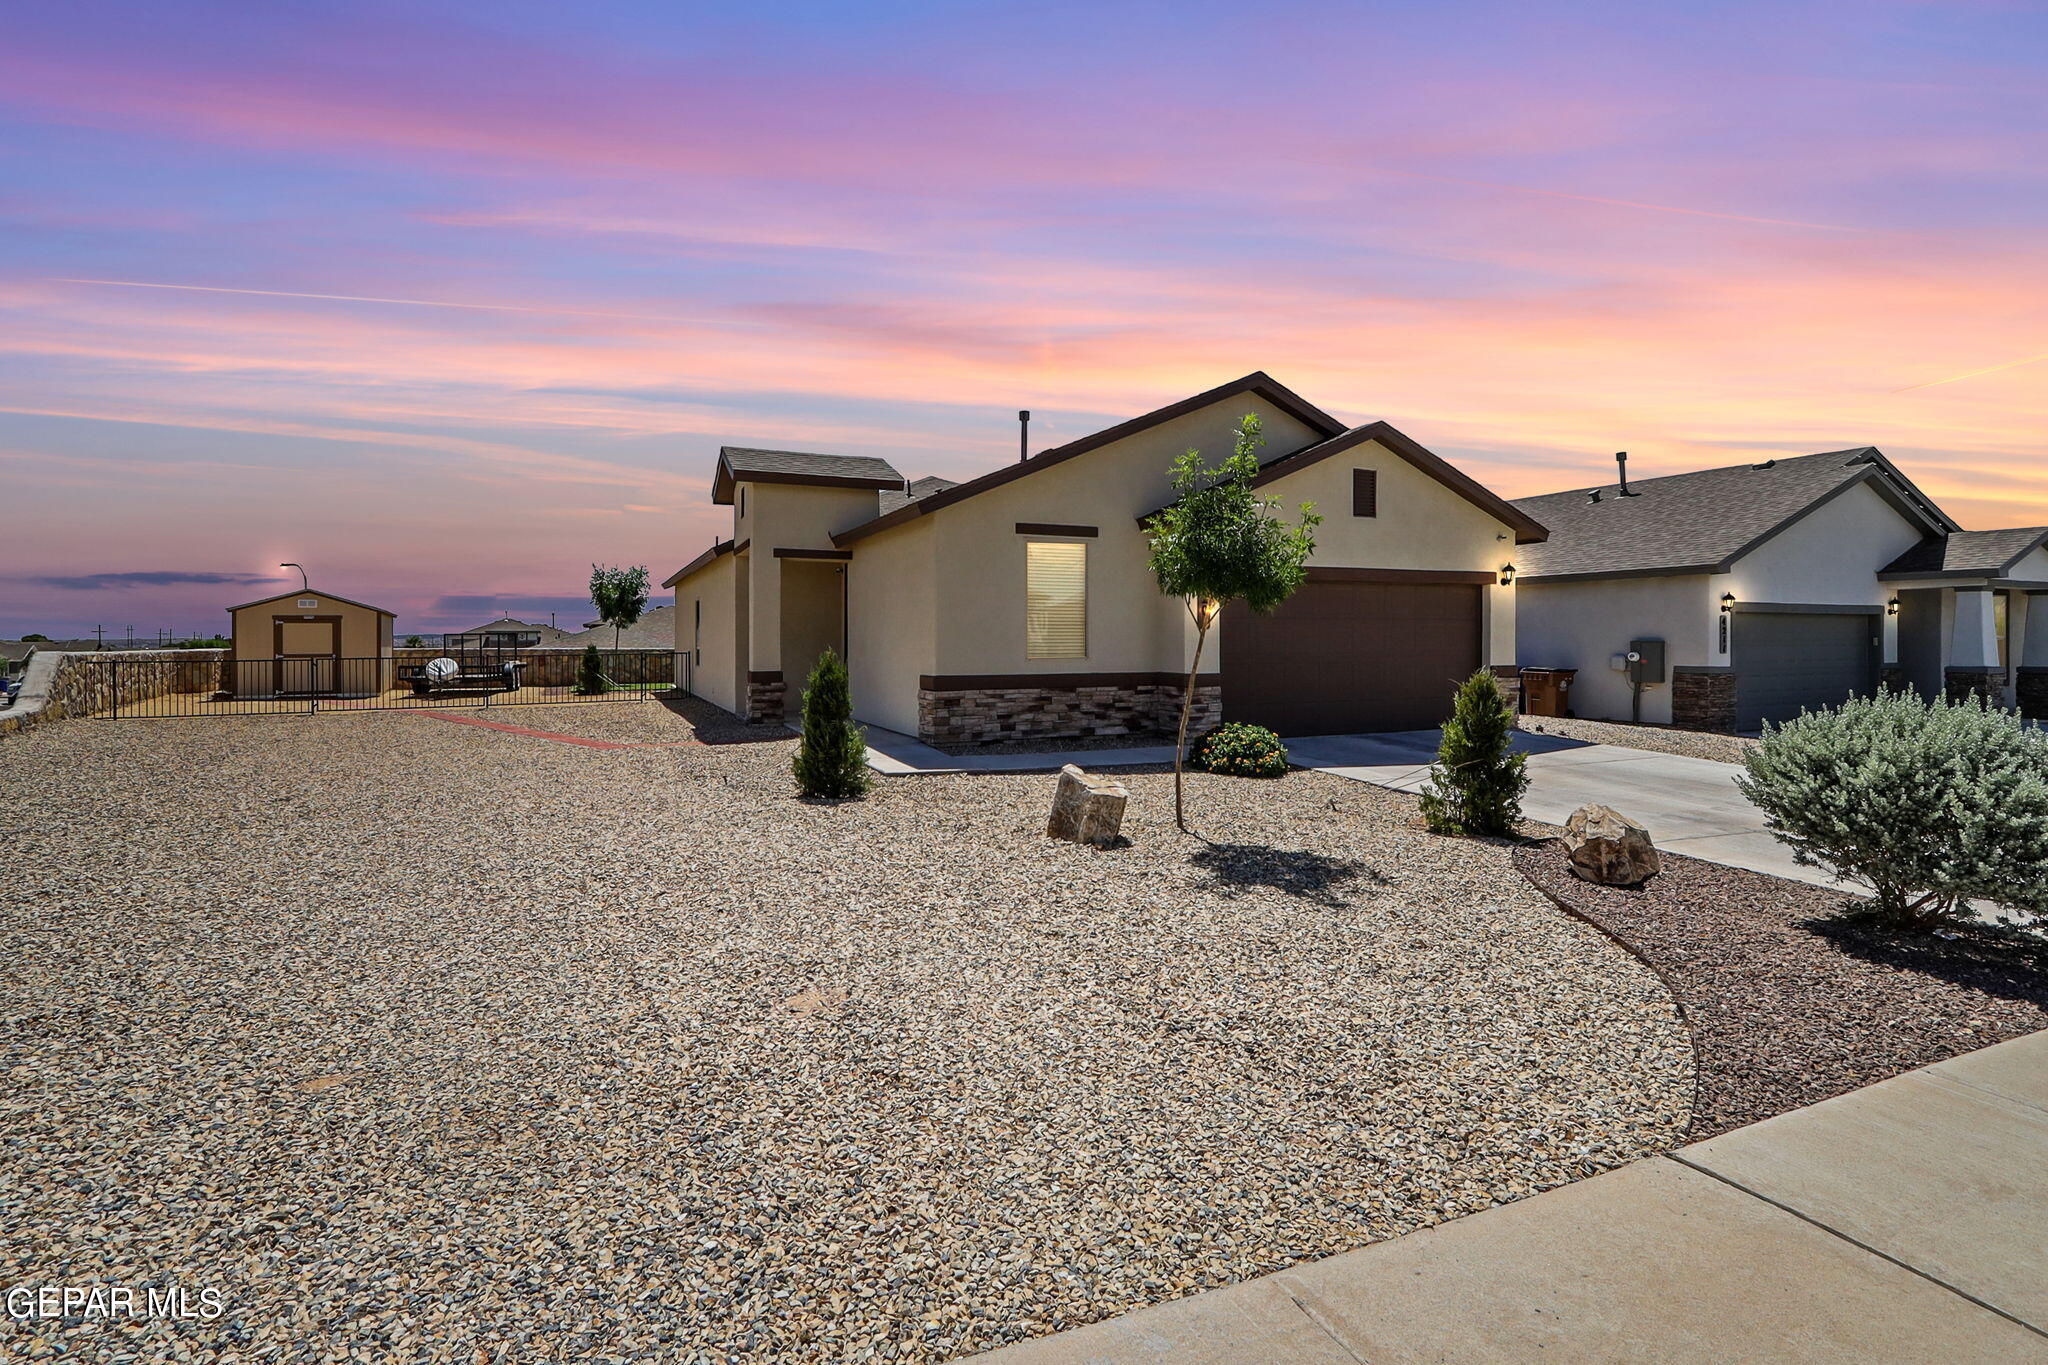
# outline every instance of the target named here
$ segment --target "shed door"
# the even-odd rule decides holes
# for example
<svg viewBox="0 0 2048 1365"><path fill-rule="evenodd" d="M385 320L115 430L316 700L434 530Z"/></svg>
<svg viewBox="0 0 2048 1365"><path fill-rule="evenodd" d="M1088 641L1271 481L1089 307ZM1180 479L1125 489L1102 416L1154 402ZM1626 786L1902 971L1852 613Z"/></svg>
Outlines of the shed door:
<svg viewBox="0 0 2048 1365"><path fill-rule="evenodd" d="M1222 632L1223 711L1226 718L1266 726L1283 735L1332 734L1433 728L1448 716L1456 687L1480 666L1480 589L1473 585L1309 581L1271 615L1257 615L1236 604L1225 611Z"/></svg>
<svg viewBox="0 0 2048 1365"><path fill-rule="evenodd" d="M281 619L276 622L277 648L277 672L276 691L290 693L329 692L336 689L339 664L339 623L332 621L302 621Z"/></svg>
<svg viewBox="0 0 2048 1365"><path fill-rule="evenodd" d="M1754 730L1766 721L1781 722L1796 718L1800 711L1840 705L1852 695L1873 693L1877 685L1880 618L1875 615L1778 612L1739 612L1734 622L1732 663L1737 675L1737 729Z"/></svg>

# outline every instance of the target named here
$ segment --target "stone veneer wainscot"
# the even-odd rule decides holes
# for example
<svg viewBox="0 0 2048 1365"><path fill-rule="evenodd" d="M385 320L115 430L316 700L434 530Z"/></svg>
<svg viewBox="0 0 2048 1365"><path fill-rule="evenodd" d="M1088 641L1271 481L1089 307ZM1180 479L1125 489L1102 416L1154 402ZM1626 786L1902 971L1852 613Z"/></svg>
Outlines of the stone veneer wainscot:
<svg viewBox="0 0 2048 1365"><path fill-rule="evenodd" d="M1163 674L1146 677L1119 677L1096 683L1063 682L1052 685L948 686L944 678L925 678L918 694L920 738L936 743L990 743L1014 740L1092 737L1176 730L1186 682ZM1217 675L1200 676L1190 717L1191 736L1221 723L1222 685Z"/></svg>
<svg viewBox="0 0 2048 1365"><path fill-rule="evenodd" d="M1704 666L1677 666L1672 671L1673 724L1678 728L1721 733L1734 733L1736 729L1736 704L1737 676L1732 669Z"/></svg>

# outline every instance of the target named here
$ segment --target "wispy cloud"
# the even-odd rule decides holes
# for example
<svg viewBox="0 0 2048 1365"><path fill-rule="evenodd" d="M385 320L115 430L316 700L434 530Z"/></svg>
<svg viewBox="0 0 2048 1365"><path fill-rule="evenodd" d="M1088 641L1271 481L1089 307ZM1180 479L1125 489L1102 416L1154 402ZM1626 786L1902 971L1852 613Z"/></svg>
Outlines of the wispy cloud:
<svg viewBox="0 0 2048 1365"><path fill-rule="evenodd" d="M501 312L675 323L696 326L749 326L745 322L718 318L613 312L559 307L501 304L199 285L176 283L66 277L49 277L50 282L80 285L375 304L474 311Z"/></svg>
<svg viewBox="0 0 2048 1365"><path fill-rule="evenodd" d="M108 572L71 576L28 576L17 580L34 586L71 591L87 591L184 586L257 585L280 581L276 576L231 573L176 571L131 571L127 572Z"/></svg>

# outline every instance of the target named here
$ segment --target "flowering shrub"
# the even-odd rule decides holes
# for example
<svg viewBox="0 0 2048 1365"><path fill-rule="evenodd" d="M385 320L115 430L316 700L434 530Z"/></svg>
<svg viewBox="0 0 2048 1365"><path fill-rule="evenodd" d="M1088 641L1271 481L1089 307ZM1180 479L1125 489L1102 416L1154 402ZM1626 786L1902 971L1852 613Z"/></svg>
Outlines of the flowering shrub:
<svg viewBox="0 0 2048 1365"><path fill-rule="evenodd" d="M1272 778L1284 775L1288 771L1287 752L1279 737L1266 728L1237 722L1227 722L1201 736L1192 747L1188 762L1197 770L1234 776Z"/></svg>

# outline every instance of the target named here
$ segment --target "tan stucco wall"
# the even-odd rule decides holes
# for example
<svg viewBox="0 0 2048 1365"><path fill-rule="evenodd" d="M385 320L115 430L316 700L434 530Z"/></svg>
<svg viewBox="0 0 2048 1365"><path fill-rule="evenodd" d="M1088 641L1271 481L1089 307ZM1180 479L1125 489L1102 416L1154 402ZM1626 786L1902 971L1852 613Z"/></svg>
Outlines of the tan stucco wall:
<svg viewBox="0 0 2048 1365"><path fill-rule="evenodd" d="M919 676L935 671L935 616L938 576L935 565L936 517L924 517L857 542L848 570L847 652L855 715L860 720L904 733L916 733Z"/></svg>
<svg viewBox="0 0 2048 1365"><path fill-rule="evenodd" d="M1707 576L1698 574L1557 584L1525 583L1518 588L1519 662L1522 667L1577 668L1571 703L1579 717L1626 720L1631 717L1632 691L1624 673L1610 668L1612 656L1625 653L1632 639L1664 639L1668 667L1704 665L1723 661L1709 656L1717 624ZM1672 688L1668 682L1644 689L1642 719L1666 725L1672 720Z"/></svg>
<svg viewBox="0 0 2048 1365"><path fill-rule="evenodd" d="M1179 671L1187 655L1184 608L1160 595L1146 564L1147 545L1135 519L1171 501L1169 465L1185 448L1198 448L1212 466L1230 452L1236 425L1246 411L1258 412L1265 427L1267 459L1299 449L1316 439L1306 425L1253 396L1234 398L1029 475L931 515L936 525L938 574L934 673L1000 674ZM1025 537L1015 533L1018 522L1096 525L1101 534L1088 542L1088 653L1085 659L1028 659L1025 635Z"/></svg>
<svg viewBox="0 0 2048 1365"><path fill-rule="evenodd" d="M735 556L724 554L676 586L677 609L674 615L677 652L698 651L690 672L694 693L721 707L733 711L736 701L734 690ZM697 626L697 611L701 603L701 629Z"/></svg>
<svg viewBox="0 0 2048 1365"><path fill-rule="evenodd" d="M1515 561L1513 530L1378 442L1368 442L1268 484L1264 491L1280 501L1290 516L1302 501L1312 501L1324 521L1316 529L1317 548L1309 563L1314 566L1495 572ZM1484 662L1512 665L1516 661L1516 588L1499 586L1497 581L1482 592ZM1353 470L1376 470L1377 517L1363 518L1352 516Z"/></svg>
<svg viewBox="0 0 2048 1365"><path fill-rule="evenodd" d="M800 701L802 690L818 658L828 648L843 651L841 632L846 606L842 591L845 565L835 562L795 560L782 560L780 573L783 596L781 655L788 689L786 699L793 716Z"/></svg>
<svg viewBox="0 0 2048 1365"><path fill-rule="evenodd" d="M831 534L875 518L879 508L878 494L872 489L844 489L782 484L747 484L751 577L748 587L752 671L782 671L783 562L773 555L776 548L831 550ZM786 676L785 681L794 687L801 679Z"/></svg>
<svg viewBox="0 0 2048 1365"><path fill-rule="evenodd" d="M342 658L366 658L387 656L392 647L391 618L365 608L346 604L313 592L250 606L231 612L232 638L237 660L271 659L276 656L273 617L283 617L289 620L309 616L334 616L340 618L340 652ZM301 601L318 601L317 607L299 607Z"/></svg>

